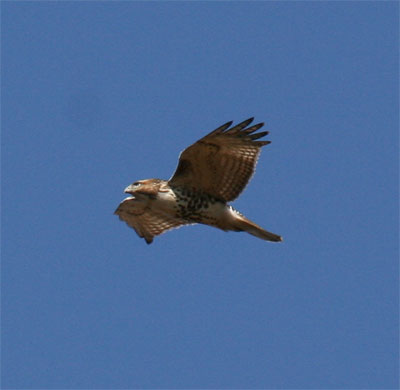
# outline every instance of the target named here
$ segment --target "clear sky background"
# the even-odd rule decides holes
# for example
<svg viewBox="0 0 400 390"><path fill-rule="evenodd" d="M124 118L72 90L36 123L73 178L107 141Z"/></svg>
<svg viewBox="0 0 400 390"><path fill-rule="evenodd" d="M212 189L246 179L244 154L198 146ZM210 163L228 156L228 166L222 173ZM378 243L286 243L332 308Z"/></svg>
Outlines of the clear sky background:
<svg viewBox="0 0 400 390"><path fill-rule="evenodd" d="M398 2L2 2L2 387L11 389L234 388L299 388L397 388L398 384L398 23ZM238 122L252 116L265 123L272 143L264 148L254 178L234 206L262 226L284 237L284 243L269 243L243 233L227 233L205 226L185 227L159 236L150 247L113 214L127 185L141 178L170 178L181 150L228 120Z"/></svg>

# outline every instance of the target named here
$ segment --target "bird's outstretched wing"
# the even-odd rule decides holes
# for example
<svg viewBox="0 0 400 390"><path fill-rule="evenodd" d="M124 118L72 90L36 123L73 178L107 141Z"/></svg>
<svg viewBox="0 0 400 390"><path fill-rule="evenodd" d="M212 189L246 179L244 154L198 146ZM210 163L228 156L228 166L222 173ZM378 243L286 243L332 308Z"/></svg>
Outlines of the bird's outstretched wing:
<svg viewBox="0 0 400 390"><path fill-rule="evenodd" d="M232 123L228 122L210 133L187 148L181 153L176 171L169 181L170 185L191 187L199 191L203 191L224 201L231 201L238 197L249 181L255 170L256 165L262 146L267 145L271 141L255 141L269 133L267 131L254 133L265 124L261 123L247 127L255 118L251 118L229 129Z"/></svg>
<svg viewBox="0 0 400 390"><path fill-rule="evenodd" d="M155 213L152 209L144 207L133 198L127 198L120 203L114 214L118 215L120 219L125 222L136 231L139 237L144 238L147 244L152 243L154 237L174 228L189 224L189 223L181 219L166 215Z"/></svg>

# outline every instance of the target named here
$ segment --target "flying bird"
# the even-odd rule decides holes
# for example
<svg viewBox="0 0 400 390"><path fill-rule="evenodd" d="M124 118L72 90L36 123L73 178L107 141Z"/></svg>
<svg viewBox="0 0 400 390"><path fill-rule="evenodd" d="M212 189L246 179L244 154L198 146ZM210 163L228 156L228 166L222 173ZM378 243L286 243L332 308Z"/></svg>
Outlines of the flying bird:
<svg viewBox="0 0 400 390"><path fill-rule="evenodd" d="M171 229L186 225L198 223L212 226L227 231L244 231L264 240L276 242L282 241L282 237L265 230L244 216L227 203L237 198L252 177L262 146L267 145L270 141L256 141L269 133L267 131L255 133L265 124L261 123L248 127L255 118L251 118L231 128L233 122L229 122L219 127L184 150L180 155L178 165L174 174L169 180L153 179L139 180L125 188L124 192L131 195L120 203L115 213L132 228L149 244L153 242L153 238Z"/></svg>

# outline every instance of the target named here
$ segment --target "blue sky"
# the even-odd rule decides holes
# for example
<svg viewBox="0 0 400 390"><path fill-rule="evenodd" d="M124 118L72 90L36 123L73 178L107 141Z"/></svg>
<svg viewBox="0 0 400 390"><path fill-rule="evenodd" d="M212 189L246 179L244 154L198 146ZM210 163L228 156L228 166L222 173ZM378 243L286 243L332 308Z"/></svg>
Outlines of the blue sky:
<svg viewBox="0 0 400 390"><path fill-rule="evenodd" d="M398 140L398 2L97 2L2 2L2 387L11 389L234 388L296 389L325 388L398 388ZM234 206L267 229L284 236L283 244L266 243L243 233L226 233L204 226L185 227L159 236L150 247L113 214L127 185L141 178L169 178L176 167L179 151L228 120L241 121L252 116L265 123L272 143L264 148L253 180Z"/></svg>

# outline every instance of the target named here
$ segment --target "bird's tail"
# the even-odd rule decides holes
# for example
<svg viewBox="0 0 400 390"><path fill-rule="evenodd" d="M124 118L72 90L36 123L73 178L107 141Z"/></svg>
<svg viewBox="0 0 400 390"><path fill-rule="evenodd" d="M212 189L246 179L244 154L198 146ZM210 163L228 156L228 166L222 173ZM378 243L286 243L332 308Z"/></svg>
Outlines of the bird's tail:
<svg viewBox="0 0 400 390"><path fill-rule="evenodd" d="M238 213L235 218L234 225L236 231L244 231L261 239L274 242L279 242L283 241L282 237L263 229L259 226L242 215Z"/></svg>

